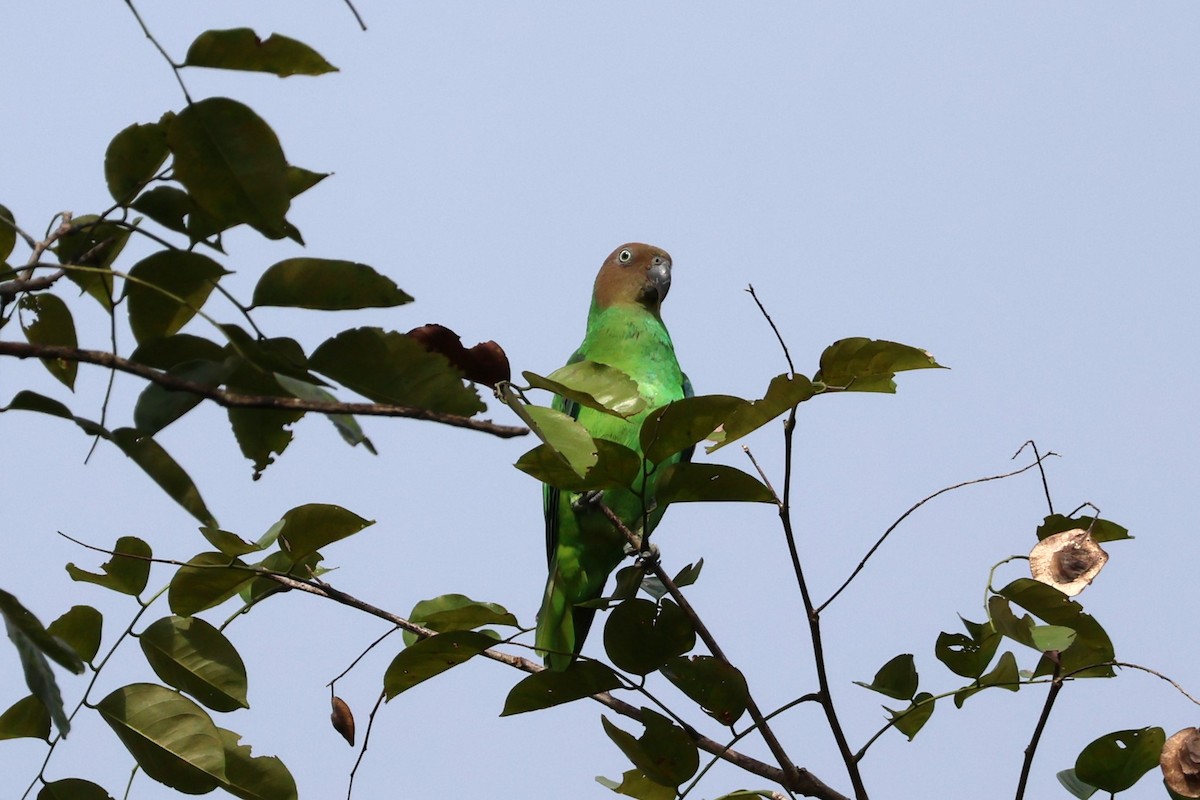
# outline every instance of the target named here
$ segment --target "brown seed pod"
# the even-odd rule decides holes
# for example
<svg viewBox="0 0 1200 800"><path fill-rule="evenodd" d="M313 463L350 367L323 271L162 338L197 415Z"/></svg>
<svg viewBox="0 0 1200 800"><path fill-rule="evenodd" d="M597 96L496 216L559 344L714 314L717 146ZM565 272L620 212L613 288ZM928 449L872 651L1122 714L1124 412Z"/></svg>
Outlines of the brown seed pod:
<svg viewBox="0 0 1200 800"><path fill-rule="evenodd" d="M332 706L331 721L335 730L344 737L350 746L354 746L355 732L355 725L353 715L348 705L340 697L332 696Z"/></svg>
<svg viewBox="0 0 1200 800"><path fill-rule="evenodd" d="M1031 574L1034 579L1055 587L1068 596L1075 596L1090 584L1108 560L1108 555L1095 541L1086 529L1078 528L1051 535L1040 541L1029 554Z"/></svg>
<svg viewBox="0 0 1200 800"><path fill-rule="evenodd" d="M1160 758L1160 764L1166 785L1174 792L1184 797L1200 798L1200 728L1190 727L1178 731L1165 742Z"/></svg>

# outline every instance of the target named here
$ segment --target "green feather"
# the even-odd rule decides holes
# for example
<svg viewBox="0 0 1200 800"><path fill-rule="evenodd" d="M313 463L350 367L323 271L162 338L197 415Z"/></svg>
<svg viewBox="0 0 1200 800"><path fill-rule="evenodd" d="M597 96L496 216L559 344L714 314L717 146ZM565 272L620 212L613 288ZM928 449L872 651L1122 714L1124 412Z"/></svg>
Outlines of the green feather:
<svg viewBox="0 0 1200 800"><path fill-rule="evenodd" d="M553 669L565 669L580 650L596 611L576 604L601 597L608 577L624 558L626 540L597 508L576 509L573 504L580 495L546 486L544 492L547 550L550 572L538 621L535 646L545 653L547 665ZM593 302L583 343L567 363L586 359L618 368L636 381L648 407L627 420L556 398L554 407L576 418L594 438L606 439L628 447L641 455L638 432L648 412L691 394L691 385L680 369L668 331L656 314L640 304L620 304L601 309ZM646 509L635 491L606 490L602 500L630 529L648 535L657 524L664 510L653 508L655 474L645 480ZM690 452L670 460L690 457Z"/></svg>

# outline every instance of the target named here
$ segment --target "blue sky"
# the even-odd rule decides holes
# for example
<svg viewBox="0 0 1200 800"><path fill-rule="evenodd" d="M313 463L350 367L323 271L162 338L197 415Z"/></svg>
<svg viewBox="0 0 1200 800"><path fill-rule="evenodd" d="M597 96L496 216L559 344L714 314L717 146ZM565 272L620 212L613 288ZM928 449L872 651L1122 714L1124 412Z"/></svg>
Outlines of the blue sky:
<svg viewBox="0 0 1200 800"><path fill-rule="evenodd" d="M1200 177L1200 10L1192 3L749 4L358 3L370 29L362 34L342 3L214 2L198 7L146 2L139 6L152 30L178 59L201 30L245 26L311 43L342 71L316 80L193 70L184 75L193 96L229 95L249 104L276 128L291 163L336 174L296 202L289 217L305 234L308 254L371 263L418 299L410 307L340 316L263 311L260 324L312 347L340 328L369 323L402 330L439 321L471 341L499 340L517 368L549 373L579 344L594 270L624 240L652 241L674 256L674 284L663 314L697 391L757 397L786 365L744 287L752 283L780 326L801 371L811 374L825 344L855 334L921 345L952 370L901 375L898 396L829 396L805 405L799 421L796 498L802 550L817 597L831 592L890 522L917 500L948 484L1009 470L1011 455L1027 438L1064 455L1049 467L1056 511L1091 501L1138 538L1106 547L1113 559L1081 600L1113 636L1118 655L1200 688L1187 616L1197 548L1188 523L1198 476L1195 355ZM324 420L302 420L291 449L254 484L218 409L206 407L161 434L226 528L254 538L295 504L336 502L379 523L325 552L338 587L403 614L418 600L452 591L502 603L531 624L545 574L539 487L509 466L529 446L408 421L365 421L380 456L346 448ZM178 85L122 5L45 2L8 9L0 199L27 228L40 231L56 211L92 212L108 206L101 161L112 134L182 106ZM915 652L924 690L956 687L931 652L936 633L978 618L989 566L1031 547L1046 504L1032 475L950 494L907 520L824 618L831 671L851 741L861 743L882 723L878 698L856 686L896 653ZM600 729L598 705L580 703L525 717L496 718L516 674L491 663L470 663L393 701L380 713L355 794L613 796L591 779L628 767ZM79 601L101 607L111 636L134 609L67 578L62 563L99 564L53 531L105 545L128 533L149 540L159 555L185 559L206 548L192 522L111 447L82 464L90 444L71 426L27 415L0 415L7 450L6 587L47 621ZM707 563L692 597L767 709L814 689L807 639L777 523L769 507L676 507L656 535L668 564ZM226 720L260 753L280 754L308 797L340 796L354 755L329 729L326 684L385 628L327 603L287 595L229 628L251 669L251 709ZM863 763L879 797L1010 796L1044 692L1030 689L974 696L961 711L941 706L913 744L887 734ZM1031 797L1066 797L1053 778L1091 738L1114 729L1195 724L1195 708L1157 679L1130 673L1115 681L1071 684L1061 697L1034 765ZM82 720L49 774L89 776L119 794L129 771L114 737L97 720ZM805 706L781 717L777 728L798 763L848 792L820 714ZM73 399L35 364L0 363L0 402L32 385L95 417L106 376L85 366ZM260 271L300 250L246 235L228 237L228 286L247 298ZM338 685L363 723L391 654L383 647ZM43 751L26 740L0 745L0 775L31 777ZM125 646L99 690L151 677L134 645ZM761 782L718 767L696 795L709 798ZM779 434L768 428L747 442L775 478L781 469ZM84 346L103 346L107 326L96 307L77 314ZM119 379L110 414L126 420L140 384ZM19 671L14 656L0 657L2 684L12 687ZM143 776L134 797L170 796ZM1161 796L1153 775L1127 796ZM748 467L735 447L714 458ZM490 417L512 422L507 409L489 402Z"/></svg>

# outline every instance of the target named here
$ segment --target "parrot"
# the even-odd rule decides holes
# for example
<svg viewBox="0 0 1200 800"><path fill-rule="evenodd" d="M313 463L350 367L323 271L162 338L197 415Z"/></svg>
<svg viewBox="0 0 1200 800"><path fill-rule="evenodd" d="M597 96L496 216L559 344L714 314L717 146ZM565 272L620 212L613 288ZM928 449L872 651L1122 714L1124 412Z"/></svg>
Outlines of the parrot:
<svg viewBox="0 0 1200 800"><path fill-rule="evenodd" d="M667 404L694 395L689 380L679 367L671 338L661 318L661 307L670 287L672 262L668 252L644 243L626 243L612 252L602 265L595 280L584 339L567 364L588 360L617 368L636 381L646 407L633 416L624 419L556 397L553 407L575 418L592 437L622 444L642 456L639 438L640 426L649 413ZM596 610L576 605L601 597L608 577L626 555L627 540L595 504L596 494L571 492L544 485L543 498L549 576L537 622L534 648L543 653L548 669L564 671L580 651ZM606 489L598 498L631 530L648 537L665 511L653 505L655 479L670 462L690 459L690 450L667 459L647 476L643 476L645 503L631 490Z"/></svg>

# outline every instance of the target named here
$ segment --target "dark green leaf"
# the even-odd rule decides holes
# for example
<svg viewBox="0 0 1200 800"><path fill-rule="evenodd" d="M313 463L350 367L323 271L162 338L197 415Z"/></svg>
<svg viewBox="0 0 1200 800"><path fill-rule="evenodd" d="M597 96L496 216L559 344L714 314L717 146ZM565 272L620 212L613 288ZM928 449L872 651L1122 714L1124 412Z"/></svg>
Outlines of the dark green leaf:
<svg viewBox="0 0 1200 800"><path fill-rule="evenodd" d="M310 367L376 402L410 406L469 417L485 408L474 388L463 384L461 373L442 355L430 352L414 338L395 332L386 332L377 328L359 328L343 332L321 344L311 356Z"/></svg>
<svg viewBox="0 0 1200 800"><path fill-rule="evenodd" d="M980 626L977 630L979 638L962 634L943 632L939 634L935 646L935 654L938 659L957 675L973 679L977 678L986 671L1003 637L986 626Z"/></svg>
<svg viewBox="0 0 1200 800"><path fill-rule="evenodd" d="M157 186L143 193L134 200L131 207L167 229L180 233L187 233L189 229L184 219L196 213L196 207L191 197L183 190L173 186Z"/></svg>
<svg viewBox="0 0 1200 800"><path fill-rule="evenodd" d="M46 659L47 655L74 672L82 672L84 668L77 654L68 646L48 633L37 618L10 593L0 590L0 615L4 620L7 635L16 648L23 669L26 685L48 711L55 725L64 736L69 732L70 724L64 709L61 694L52 669Z"/></svg>
<svg viewBox="0 0 1200 800"><path fill-rule="evenodd" d="M886 709L889 713L889 720L893 721L893 726L911 741L930 718L935 708L934 696L929 693L923 692L912 697L912 702L908 708L901 710Z"/></svg>
<svg viewBox="0 0 1200 800"><path fill-rule="evenodd" d="M1042 652L1066 650L1071 645L1077 636L1073 629L1061 626L1047 625L1037 625L1030 630L1034 648Z"/></svg>
<svg viewBox="0 0 1200 800"><path fill-rule="evenodd" d="M585 360L569 364L544 377L528 372L521 373L532 387L550 391L565 399L583 406L624 418L632 417L646 407L646 400L640 395L637 383L621 370L601 363Z"/></svg>
<svg viewBox="0 0 1200 800"><path fill-rule="evenodd" d="M388 700L422 682L466 661L495 644L496 640L486 634L470 630L454 630L420 640L398 653L384 673L384 693Z"/></svg>
<svg viewBox="0 0 1200 800"><path fill-rule="evenodd" d="M7 207L0 205L0 262L3 262L11 253L15 245L17 239L15 218L12 213Z"/></svg>
<svg viewBox="0 0 1200 800"><path fill-rule="evenodd" d="M112 439L122 451L136 463L174 500L203 524L216 526L217 522L207 508L198 490L188 475L152 437L140 435L135 429L122 428L112 431Z"/></svg>
<svg viewBox="0 0 1200 800"><path fill-rule="evenodd" d="M247 223L271 239L285 236L285 216L290 204L287 175L287 164L276 134L257 114L245 105L227 98L213 97L189 105L168 124L167 140L174 157L174 177L186 187L195 202L221 228L240 223Z"/></svg>
<svg viewBox="0 0 1200 800"><path fill-rule="evenodd" d="M961 708L966 699L985 688L992 687L998 687L1014 692L1018 691L1020 687L1020 674L1015 657L1012 652L1006 651L1001 656L993 670L982 676L971 686L958 691L954 695L954 700L956 707Z"/></svg>
<svg viewBox="0 0 1200 800"><path fill-rule="evenodd" d="M683 502L753 502L774 503L775 498L771 491L756 478L734 467L717 464L679 462L668 465L659 477L655 489L655 499L659 505Z"/></svg>
<svg viewBox="0 0 1200 800"><path fill-rule="evenodd" d="M280 34L273 34L265 41L258 38L252 29L245 28L221 30L209 30L199 35L190 46L184 64L190 66L264 72L283 77L299 74L314 76L338 70L308 45Z"/></svg>
<svg viewBox="0 0 1200 800"><path fill-rule="evenodd" d="M1053 514L1046 517L1043 522L1037 529L1037 536L1040 541L1052 535L1060 532L1082 528L1086 530L1090 529L1091 538L1098 543L1132 538L1126 528L1108 520L1085 516L1079 517L1068 517L1058 514Z"/></svg>
<svg viewBox="0 0 1200 800"><path fill-rule="evenodd" d="M203 396L187 391L169 389L157 383L150 383L142 390L134 409L134 423L140 433L152 436L185 414L204 400ZM202 360L179 363L166 371L169 376L213 388L218 386L229 376L230 368L226 363Z"/></svg>
<svg viewBox="0 0 1200 800"><path fill-rule="evenodd" d="M928 352L910 346L888 341L854 337L840 340L827 347L820 358L820 368L813 380L849 391L894 393L896 388L893 378L895 373L909 370L931 368L942 368Z"/></svg>
<svg viewBox="0 0 1200 800"><path fill-rule="evenodd" d="M206 540L226 556L237 557L250 553L260 551L269 545L247 542L236 534L212 527L204 526L199 529Z"/></svg>
<svg viewBox="0 0 1200 800"><path fill-rule="evenodd" d="M597 460L582 479L552 447L543 443L523 455L516 463L517 468L553 487L570 491L580 492L592 489L627 488L638 478L642 460L628 447L602 439L593 439Z"/></svg>
<svg viewBox="0 0 1200 800"><path fill-rule="evenodd" d="M22 390L16 394L7 406L0 410L5 411L19 410L35 412L55 416L75 422L80 428L90 435L97 435L107 439L111 439L112 434L101 426L96 423L84 418L74 416L68 408L61 402L32 391Z"/></svg>
<svg viewBox="0 0 1200 800"><path fill-rule="evenodd" d="M1048 655L1043 657L1035 669L1035 675L1040 676L1053 674L1056 670L1061 673L1071 673L1075 678L1092 677L1113 677L1114 673L1111 664L1115 657L1114 649L1111 640L1100 624L1091 616L1082 612L1070 625L1076 634L1075 641L1065 650L1058 654L1058 665Z"/></svg>
<svg viewBox="0 0 1200 800"><path fill-rule="evenodd" d="M611 612L605 625L604 636L605 649L614 665L623 670L644 676L662 666L667 660L685 653L695 647L695 632L685 613L673 602L664 599L660 605L644 599L634 598L623 602Z"/></svg>
<svg viewBox="0 0 1200 800"><path fill-rule="evenodd" d="M107 185L114 200L121 205L128 205L149 181L153 178L168 156L165 128L159 123L132 124L115 136L109 144L105 155L104 168Z"/></svg>
<svg viewBox="0 0 1200 800"><path fill-rule="evenodd" d="M124 536L118 539L113 549L113 556L101 566L102 574L91 573L77 567L72 562L66 565L67 570L73 580L96 584L124 594L137 596L145 589L149 576L152 552L149 545L138 537Z"/></svg>
<svg viewBox="0 0 1200 800"><path fill-rule="evenodd" d="M1076 777L1081 781L1108 792L1115 793L1129 789L1146 773L1158 766L1161 752L1166 739L1164 729L1157 727L1148 727L1138 730L1126 730L1109 733L1088 744L1080 754L1075 764Z"/></svg>
<svg viewBox="0 0 1200 800"><path fill-rule="evenodd" d="M895 699L906 700L913 698L918 687L918 674L915 667L913 654L901 654L891 659L877 672L873 681L869 684L854 680L855 684L880 693Z"/></svg>
<svg viewBox="0 0 1200 800"><path fill-rule="evenodd" d="M253 477L256 481L265 469L287 448L294 437L289 427L305 415L303 410L229 407L226 412L241 452L253 463ZM255 395L290 397L276 379L277 372L263 372L250 362L231 356L226 362L235 364L233 373L226 381L227 389L234 392ZM254 357L277 361L273 348L258 347Z"/></svg>
<svg viewBox="0 0 1200 800"><path fill-rule="evenodd" d="M748 700L748 690L743 674L734 667L712 656L702 655L688 657L682 656L668 660L661 668L661 673L686 695L702 707L704 711L724 725L731 726L737 722L745 712Z"/></svg>
<svg viewBox="0 0 1200 800"><path fill-rule="evenodd" d="M225 780L220 784L227 792L243 800L296 800L298 794L294 778L280 759L274 756L252 757L251 746L240 744L240 735L222 728L218 728L225 755Z"/></svg>
<svg viewBox="0 0 1200 800"><path fill-rule="evenodd" d="M289 197L294 198L316 185L329 176L332 173L319 173L289 164L287 171L287 184Z"/></svg>
<svg viewBox="0 0 1200 800"><path fill-rule="evenodd" d="M695 745L685 731L667 718L644 706L641 711L645 731L641 737L637 738L619 728L602 715L602 723L606 733L639 770L652 780L665 786L676 787L694 775L699 766L699 756Z"/></svg>
<svg viewBox="0 0 1200 800"><path fill-rule="evenodd" d="M1078 779L1074 769L1069 769L1058 772L1056 776L1063 787L1074 796L1080 800L1087 800L1099 789Z"/></svg>
<svg viewBox="0 0 1200 800"><path fill-rule="evenodd" d="M241 586L256 577L241 560L216 552L205 552L194 557L184 566L179 568L171 579L168 594L169 606L174 613L181 616L188 616L218 605L236 594Z"/></svg>
<svg viewBox="0 0 1200 800"><path fill-rule="evenodd" d="M334 310L393 307L412 302L413 298L398 288L394 282L368 265L347 261L311 258L292 258L273 264L260 278L255 288L252 302L254 306L294 307L324 310Z"/></svg>
<svg viewBox="0 0 1200 800"><path fill-rule="evenodd" d="M128 299L130 327L139 343L176 333L201 309L220 277L229 273L214 261L197 253L179 250L164 250L153 254L135 264L130 270L125 292Z"/></svg>
<svg viewBox="0 0 1200 800"><path fill-rule="evenodd" d="M65 643L85 662L91 662L98 652L101 643L103 618L99 611L89 606L76 605L48 625L47 632Z"/></svg>
<svg viewBox="0 0 1200 800"><path fill-rule="evenodd" d="M718 443L706 448L706 452L710 453L758 429L799 403L809 399L815 394L815 389L807 378L801 375L793 376L785 373L772 379L765 395L762 399L738 407L725 421L720 431L720 438L714 437Z"/></svg>
<svg viewBox="0 0 1200 800"><path fill-rule="evenodd" d="M77 348L77 338L73 318L66 304L58 296L51 294L27 294L22 296L18 304L22 329L31 344ZM78 366L77 362L64 359L41 359L42 363L55 378L73 390ZM34 318L27 321L27 315Z"/></svg>
<svg viewBox="0 0 1200 800"><path fill-rule="evenodd" d="M703 557L694 564L689 564L677 573L673 580L676 586L680 588L694 584L697 580L704 564Z"/></svg>
<svg viewBox="0 0 1200 800"><path fill-rule="evenodd" d="M373 520L367 520L339 506L326 504L305 504L289 510L281 519L285 524L279 538L282 549L295 561L301 560L325 545L344 539L375 523Z"/></svg>
<svg viewBox="0 0 1200 800"><path fill-rule="evenodd" d="M488 625L518 626L517 619L500 604L475 601L463 594L447 594L432 599L419 601L408 616L408 620L441 633L460 630L469 630ZM416 634L404 631L403 638L406 644L411 646L418 639Z"/></svg>
<svg viewBox="0 0 1200 800"><path fill-rule="evenodd" d="M15 703L0 715L0 740L19 738L49 739L51 719L44 704L35 696L30 694Z"/></svg>
<svg viewBox="0 0 1200 800"><path fill-rule="evenodd" d="M189 334L180 333L155 339L138 346L130 356L131 360L159 369L166 370L189 361L200 361L221 362L225 356L225 349L213 341Z"/></svg>
<svg viewBox="0 0 1200 800"><path fill-rule="evenodd" d="M75 267L67 269L66 277L95 299L107 310L112 311L113 279L111 266L128 241L131 234L130 229L110 222L102 221L96 215L84 215L74 218L71 231L59 239L55 251L60 263Z"/></svg>
<svg viewBox="0 0 1200 800"><path fill-rule="evenodd" d="M37 796L36 800L112 800L111 795L100 786L90 781L77 778L67 778L45 783Z"/></svg>
<svg viewBox="0 0 1200 800"><path fill-rule="evenodd" d="M1031 616L1027 615L1019 618L1015 615L1007 601L999 596L991 596L988 601L988 611L991 621L997 632L1031 648L1035 646L1032 639L1031 630L1036 623Z"/></svg>
<svg viewBox="0 0 1200 800"><path fill-rule="evenodd" d="M244 664L236 649L220 631L201 618L171 616L159 619L146 628L139 636L139 643L148 662L154 671L164 682L189 694L210 709L223 712L249 707L247 699L247 677Z"/></svg>
<svg viewBox="0 0 1200 800"><path fill-rule="evenodd" d="M178 791L189 794L207 793L226 780L224 749L217 730L209 716L190 699L157 684L137 683L115 690L95 706L104 720L114 731L145 773L152 778Z"/></svg>
<svg viewBox="0 0 1200 800"><path fill-rule="evenodd" d="M604 664L595 661L575 660L566 670L558 671L548 669L533 674L518 682L508 694L501 716L509 715L542 709L569 702L620 687L622 682L615 672Z"/></svg>
<svg viewBox="0 0 1200 800"><path fill-rule="evenodd" d="M744 406L746 401L736 397L720 395L708 395L682 399L650 412L643 422L640 433L640 444L647 460L652 463L659 463L706 438L711 434L736 410Z"/></svg>

